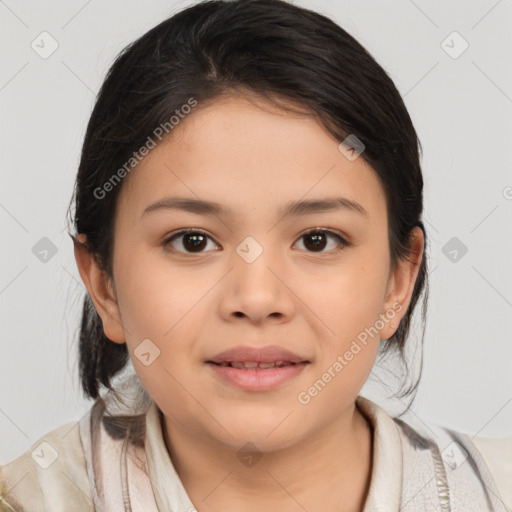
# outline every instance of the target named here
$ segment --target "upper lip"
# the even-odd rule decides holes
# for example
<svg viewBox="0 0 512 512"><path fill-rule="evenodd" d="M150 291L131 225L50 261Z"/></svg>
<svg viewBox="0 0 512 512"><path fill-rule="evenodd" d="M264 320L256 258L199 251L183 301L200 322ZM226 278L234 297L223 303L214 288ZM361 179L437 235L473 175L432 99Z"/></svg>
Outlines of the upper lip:
<svg viewBox="0 0 512 512"><path fill-rule="evenodd" d="M288 350L276 345L270 345L265 347L254 348L249 346L239 346L222 352L206 362L211 362L219 364L223 362L254 362L267 363L280 361L293 363L308 362L306 359Z"/></svg>

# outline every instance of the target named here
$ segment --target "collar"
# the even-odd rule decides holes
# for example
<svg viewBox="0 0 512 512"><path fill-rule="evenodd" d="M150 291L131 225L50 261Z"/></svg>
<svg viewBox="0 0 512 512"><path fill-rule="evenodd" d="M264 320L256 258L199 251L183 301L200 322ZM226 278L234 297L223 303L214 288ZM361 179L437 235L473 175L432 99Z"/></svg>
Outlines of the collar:
<svg viewBox="0 0 512 512"><path fill-rule="evenodd" d="M159 512L189 511L196 510L186 492L168 453L163 437L162 424L162 414L156 403L153 400L148 409L146 416L145 445L147 462L149 474L153 488L155 499Z"/></svg>
<svg viewBox="0 0 512 512"><path fill-rule="evenodd" d="M369 492L362 512L392 512L399 511L400 507L403 466L402 465L402 448L400 436L395 421L386 411L373 402L359 395L356 400L356 405L373 427L373 444L372 467Z"/></svg>
<svg viewBox="0 0 512 512"><path fill-rule="evenodd" d="M392 417L384 409L360 395L356 400L356 405L364 416L368 419L373 429L373 445L372 468L369 492L363 512L394 512L399 510L400 505L402 478L402 450L400 436L396 425ZM163 437L162 426L162 414L156 403L152 401L147 411L146 418L145 444L148 469L152 484L156 503L160 512L171 512L195 510L193 505L185 490L168 453Z"/></svg>

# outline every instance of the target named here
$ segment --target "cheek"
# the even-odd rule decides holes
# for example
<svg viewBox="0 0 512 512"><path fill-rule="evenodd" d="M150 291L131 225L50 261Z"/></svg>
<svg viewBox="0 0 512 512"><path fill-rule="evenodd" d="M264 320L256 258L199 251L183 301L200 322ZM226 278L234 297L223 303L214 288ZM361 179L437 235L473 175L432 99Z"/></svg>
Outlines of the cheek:
<svg viewBox="0 0 512 512"><path fill-rule="evenodd" d="M298 403L311 403L310 414L325 414L325 408L331 404L333 417L356 398L368 378L376 359L380 343L379 315L383 312L383 280L376 272L370 273L363 267L355 268L327 281L322 293L317 294L315 310L319 312L322 328L317 334L317 339L321 348L317 353L315 373L302 391L304 400Z"/></svg>
<svg viewBox="0 0 512 512"><path fill-rule="evenodd" d="M311 396L306 389L306 398L315 396L314 400L317 406L335 401L339 402L341 398L348 399L355 399L368 377L376 359L380 343L381 317L383 310L385 293L388 276L388 260L384 257L380 258L375 256L383 252L376 247L369 247L353 252L343 260L341 264L322 279L323 285L319 288L311 288L308 295L306 286L302 291L302 297L308 297L312 308L320 318L321 331L316 334L321 346L315 377L310 384Z"/></svg>
<svg viewBox="0 0 512 512"><path fill-rule="evenodd" d="M124 322L133 339L144 337L162 339L172 336L173 332L180 329L182 321L204 295L208 289L210 281L203 276L184 271L178 267L173 267L163 258L155 257L150 254L140 255L132 254L130 258L130 266L123 269L119 274L119 304Z"/></svg>
<svg viewBox="0 0 512 512"><path fill-rule="evenodd" d="M136 372L145 375L145 379L158 381L172 387L176 385L170 374L180 380L189 379L188 371L192 362L199 361L202 355L199 343L205 319L211 315L212 305L208 295L213 283L211 272L202 271L186 271L178 266L171 266L166 259L142 252L140 254L132 253L130 257L130 266L119 272L119 294L118 298L124 327L127 332L126 339ZM146 346L152 352L158 355L154 365L146 366L136 359Z"/></svg>
<svg viewBox="0 0 512 512"><path fill-rule="evenodd" d="M360 331L374 324L383 310L388 275L387 270L387 262L385 258L380 259L375 257L376 252L369 250L353 252L353 253L327 272L314 276L316 279L301 279L301 285L297 288L297 294L311 310L315 312L324 327L323 333L327 338L338 340L338 344L358 335Z"/></svg>
<svg viewBox="0 0 512 512"><path fill-rule="evenodd" d="M197 414L197 403L190 397L201 396L200 382L190 377L191 360L195 360L198 348L196 342L201 324L197 319L206 317L207 303L201 301L211 286L211 280L199 277L191 279L191 275L151 258L131 254L130 267L118 272L119 286L119 303L124 325L127 331L126 338L135 371L147 392L161 407L169 409L177 420L184 424Z"/></svg>

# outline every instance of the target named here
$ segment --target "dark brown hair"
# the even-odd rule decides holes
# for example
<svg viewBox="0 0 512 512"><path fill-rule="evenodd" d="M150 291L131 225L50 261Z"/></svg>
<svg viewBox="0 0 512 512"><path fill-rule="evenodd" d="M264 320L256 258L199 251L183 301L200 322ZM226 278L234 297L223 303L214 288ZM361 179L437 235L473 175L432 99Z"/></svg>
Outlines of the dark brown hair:
<svg viewBox="0 0 512 512"><path fill-rule="evenodd" d="M408 369L405 348L413 311L424 288L422 347L424 335L428 291L425 229L421 220L423 205L423 182L420 161L421 146L403 100L389 76L367 51L348 33L327 17L281 0L212 0L196 4L177 13L150 30L123 50L115 59L98 94L87 128L74 190L75 210L72 220L76 234L85 234L88 248L109 277L113 279L112 258L115 207L123 181L101 196L97 192L147 140L157 127L167 122L179 108L194 97L200 106L231 93L256 95L287 109L292 104L317 117L332 135L342 142L351 133L364 143L365 149L361 156L372 166L384 187L388 211L390 256L393 267L410 255L411 230L418 225L425 235L425 249L409 308L390 340L382 340L380 357L394 350ZM94 399L99 396L101 386L112 390L110 379L124 368L129 358L126 345L112 342L105 336L101 320L87 294L84 299L79 344L81 386L86 396ZM399 396L404 397L414 393L421 377L421 363L419 377L407 386L403 382Z"/></svg>

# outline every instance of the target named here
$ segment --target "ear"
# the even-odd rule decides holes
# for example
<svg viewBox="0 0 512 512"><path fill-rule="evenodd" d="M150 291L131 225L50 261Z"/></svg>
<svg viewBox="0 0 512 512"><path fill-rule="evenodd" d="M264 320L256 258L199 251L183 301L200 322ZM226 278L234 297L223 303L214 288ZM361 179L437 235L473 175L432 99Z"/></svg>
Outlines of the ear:
<svg viewBox="0 0 512 512"><path fill-rule="evenodd" d="M80 275L85 285L96 310L102 319L103 329L107 337L114 342L121 344L126 341L122 324L114 286L110 279L105 271L101 269L95 257L89 250L87 244L85 235L79 233L74 240L74 252L75 258Z"/></svg>
<svg viewBox="0 0 512 512"><path fill-rule="evenodd" d="M381 331L381 339L390 339L396 331L401 320L405 315L409 306L417 277L421 266L424 246L424 235L422 230L419 226L415 226L412 231L411 249L407 259L401 260L391 274L388 283L384 312L392 310L398 311L396 315L392 320L387 322L385 326Z"/></svg>

